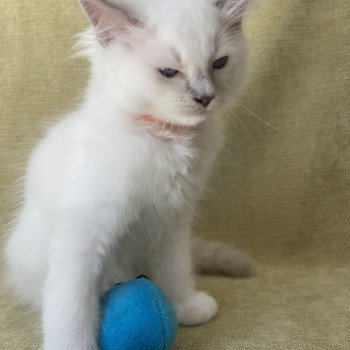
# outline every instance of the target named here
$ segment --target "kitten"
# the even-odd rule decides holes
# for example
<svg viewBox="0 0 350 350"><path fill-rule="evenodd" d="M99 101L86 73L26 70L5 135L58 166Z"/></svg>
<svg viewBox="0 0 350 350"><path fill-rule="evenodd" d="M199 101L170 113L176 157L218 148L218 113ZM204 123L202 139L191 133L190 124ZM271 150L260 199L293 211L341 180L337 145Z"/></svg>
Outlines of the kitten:
<svg viewBox="0 0 350 350"><path fill-rule="evenodd" d="M196 238L190 243L191 227L195 206L222 141L222 122L215 114L235 93L243 81L247 54L245 39L241 27L247 4L245 0L110 0L111 4L95 0L79 0L93 26L83 36L83 51L91 61L91 76L84 100L79 108L52 127L32 153L25 182L25 201L7 247L7 258L11 279L23 300L42 309L45 350L96 350L99 321L99 296L114 283L131 279L141 274L149 275L165 292L173 303L179 322L184 325L196 325L209 321L217 313L217 304L211 296L196 290L192 274L193 268L203 272L233 275L249 275L253 269L248 256L219 243L212 243ZM196 266L192 267L192 257Z"/></svg>

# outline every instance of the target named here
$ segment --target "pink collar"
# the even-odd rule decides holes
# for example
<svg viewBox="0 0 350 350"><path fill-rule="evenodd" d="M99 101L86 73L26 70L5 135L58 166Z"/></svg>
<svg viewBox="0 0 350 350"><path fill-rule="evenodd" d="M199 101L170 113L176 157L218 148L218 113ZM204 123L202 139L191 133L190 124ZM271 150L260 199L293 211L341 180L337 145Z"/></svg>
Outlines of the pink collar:
<svg viewBox="0 0 350 350"><path fill-rule="evenodd" d="M168 131L174 133L185 133L191 131L193 131L197 128L194 126L183 126L171 123L155 117L151 115L142 115L137 117L137 121L138 120L149 126L157 129L160 131Z"/></svg>

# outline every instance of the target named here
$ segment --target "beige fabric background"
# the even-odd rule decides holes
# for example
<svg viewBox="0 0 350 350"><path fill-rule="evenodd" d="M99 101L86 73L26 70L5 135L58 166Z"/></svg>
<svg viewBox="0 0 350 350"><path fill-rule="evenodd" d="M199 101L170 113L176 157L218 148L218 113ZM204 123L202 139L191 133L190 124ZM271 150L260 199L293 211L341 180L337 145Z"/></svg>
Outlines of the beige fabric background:
<svg viewBox="0 0 350 350"><path fill-rule="evenodd" d="M256 278L246 280L233 280L220 277L202 277L198 283L218 299L222 310L217 318L205 326L180 329L176 350L237 349L241 350L294 349L350 349L350 123L349 119L350 89L350 2L346 0L265 0L264 5L251 18L246 28L251 44L251 58L248 83L237 106L231 108L227 116L227 143L211 179L210 191L203 200L196 230L206 236L217 237L247 250L256 259L259 272ZM73 34L82 30L87 23L75 1L1 0L0 5L0 173L1 195L9 192L8 188L22 173L21 167L34 143L43 132L45 123L74 105L86 79L88 65L82 61L69 59L69 49L74 43ZM0 292L0 350L38 349L40 342L39 317L14 304L14 300L2 288ZM2 229L9 219L10 207L7 197L0 198L0 222ZM270 127L258 119L263 119L275 128Z"/></svg>

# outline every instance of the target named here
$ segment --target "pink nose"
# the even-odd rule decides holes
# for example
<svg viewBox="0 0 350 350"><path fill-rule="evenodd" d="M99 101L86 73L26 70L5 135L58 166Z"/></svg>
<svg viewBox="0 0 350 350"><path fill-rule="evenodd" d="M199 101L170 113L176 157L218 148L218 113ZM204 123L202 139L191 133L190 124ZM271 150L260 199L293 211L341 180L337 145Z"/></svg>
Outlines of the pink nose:
<svg viewBox="0 0 350 350"><path fill-rule="evenodd" d="M214 99L215 95L203 95L198 98L194 98L194 100L198 103L202 104L205 107L209 106L209 105L213 99Z"/></svg>

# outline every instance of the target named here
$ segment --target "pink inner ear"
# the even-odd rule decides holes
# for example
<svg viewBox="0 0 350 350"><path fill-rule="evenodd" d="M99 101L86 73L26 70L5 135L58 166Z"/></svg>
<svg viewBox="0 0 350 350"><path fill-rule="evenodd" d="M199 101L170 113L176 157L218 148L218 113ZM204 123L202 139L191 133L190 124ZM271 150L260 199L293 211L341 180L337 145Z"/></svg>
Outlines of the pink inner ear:
<svg viewBox="0 0 350 350"><path fill-rule="evenodd" d="M95 3L97 2L93 0L80 0L80 2L86 14L89 18L92 24L96 27L100 21L103 16L103 11L102 7L106 6L107 5Z"/></svg>
<svg viewBox="0 0 350 350"><path fill-rule="evenodd" d="M115 8L108 4L100 0L79 0L86 14L96 29L97 35L100 41L104 45L112 40L119 34L127 32L128 28L135 26L140 26L140 22L135 18L127 14L123 11L119 9Z"/></svg>

